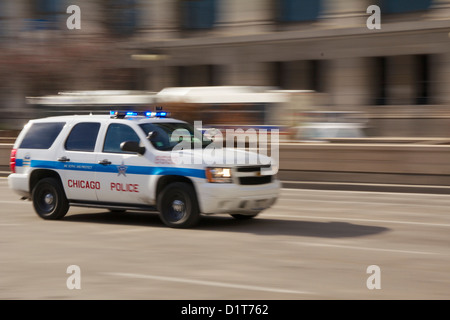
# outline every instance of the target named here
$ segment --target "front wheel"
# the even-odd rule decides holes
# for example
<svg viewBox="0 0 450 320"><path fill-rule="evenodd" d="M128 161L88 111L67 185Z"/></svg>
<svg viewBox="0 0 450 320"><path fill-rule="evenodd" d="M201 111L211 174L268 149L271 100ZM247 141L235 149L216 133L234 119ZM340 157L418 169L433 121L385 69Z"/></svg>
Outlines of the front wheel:
<svg viewBox="0 0 450 320"><path fill-rule="evenodd" d="M63 188L58 180L54 178L45 178L37 182L37 183L33 189L32 194L32 199L34 208L36 212L41 218L49 220L55 220L63 218L66 214L69 208L69 204L64 192Z"/></svg>
<svg viewBox="0 0 450 320"><path fill-rule="evenodd" d="M165 187L162 192L158 196L158 208L161 220L168 226L174 228L187 228L192 227L197 224L200 218L200 214L196 195L193 187L189 184L182 182L174 182Z"/></svg>

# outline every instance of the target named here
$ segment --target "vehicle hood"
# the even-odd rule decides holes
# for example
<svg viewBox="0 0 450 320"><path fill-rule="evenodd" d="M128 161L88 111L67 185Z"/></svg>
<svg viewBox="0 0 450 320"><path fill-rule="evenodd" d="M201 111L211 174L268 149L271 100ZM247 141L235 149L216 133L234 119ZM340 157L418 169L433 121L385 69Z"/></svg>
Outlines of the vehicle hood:
<svg viewBox="0 0 450 320"><path fill-rule="evenodd" d="M225 148L211 149L205 148L207 149L199 149L179 150L171 152L172 161L178 165L191 165L214 166L230 167L239 166L268 165L277 166L277 160L262 153L260 153L232 148Z"/></svg>

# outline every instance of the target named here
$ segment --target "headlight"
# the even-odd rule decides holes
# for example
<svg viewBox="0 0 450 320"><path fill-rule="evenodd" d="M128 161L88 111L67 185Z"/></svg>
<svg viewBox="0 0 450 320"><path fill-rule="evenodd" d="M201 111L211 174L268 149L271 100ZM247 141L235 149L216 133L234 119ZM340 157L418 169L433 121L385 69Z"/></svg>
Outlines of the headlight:
<svg viewBox="0 0 450 320"><path fill-rule="evenodd" d="M206 177L208 181L208 182L215 183L230 183L232 182L231 177L231 168L206 168Z"/></svg>
<svg viewBox="0 0 450 320"><path fill-rule="evenodd" d="M274 180L278 180L279 178L279 174L278 176L279 171L279 167L278 164L273 164L271 170L272 168L271 172L272 170L273 178Z"/></svg>

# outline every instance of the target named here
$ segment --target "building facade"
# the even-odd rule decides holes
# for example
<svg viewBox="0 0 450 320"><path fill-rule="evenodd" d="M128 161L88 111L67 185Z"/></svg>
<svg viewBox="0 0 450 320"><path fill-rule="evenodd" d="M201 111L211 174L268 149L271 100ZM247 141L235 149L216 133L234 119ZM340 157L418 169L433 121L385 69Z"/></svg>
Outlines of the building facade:
<svg viewBox="0 0 450 320"><path fill-rule="evenodd" d="M0 45L2 49L0 56L0 96L3 102L1 108L23 110L23 96L46 94L64 90L129 89L156 91L172 86L237 85L277 87L281 89L315 90L325 96L320 107L329 110L355 110L364 112L370 117L369 136L450 136L450 0L155 0L114 0L110 1L64 0L30 0L4 1L0 2ZM68 5L77 5L81 10L81 29L69 30L66 25ZM380 29L368 29L367 22L373 13L367 10L372 4L381 8Z"/></svg>

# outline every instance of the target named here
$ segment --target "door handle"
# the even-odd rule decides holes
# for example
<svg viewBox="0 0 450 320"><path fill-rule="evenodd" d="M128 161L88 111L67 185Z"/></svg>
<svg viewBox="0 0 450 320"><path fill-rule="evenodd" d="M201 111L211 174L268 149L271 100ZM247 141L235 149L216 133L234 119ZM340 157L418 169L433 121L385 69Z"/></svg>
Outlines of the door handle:
<svg viewBox="0 0 450 320"><path fill-rule="evenodd" d="M63 162L67 162L71 160L65 156L64 156L62 157L57 158L57 161Z"/></svg>
<svg viewBox="0 0 450 320"><path fill-rule="evenodd" d="M106 159L103 160L99 161L98 160L98 164L105 165L111 165L112 163Z"/></svg>

